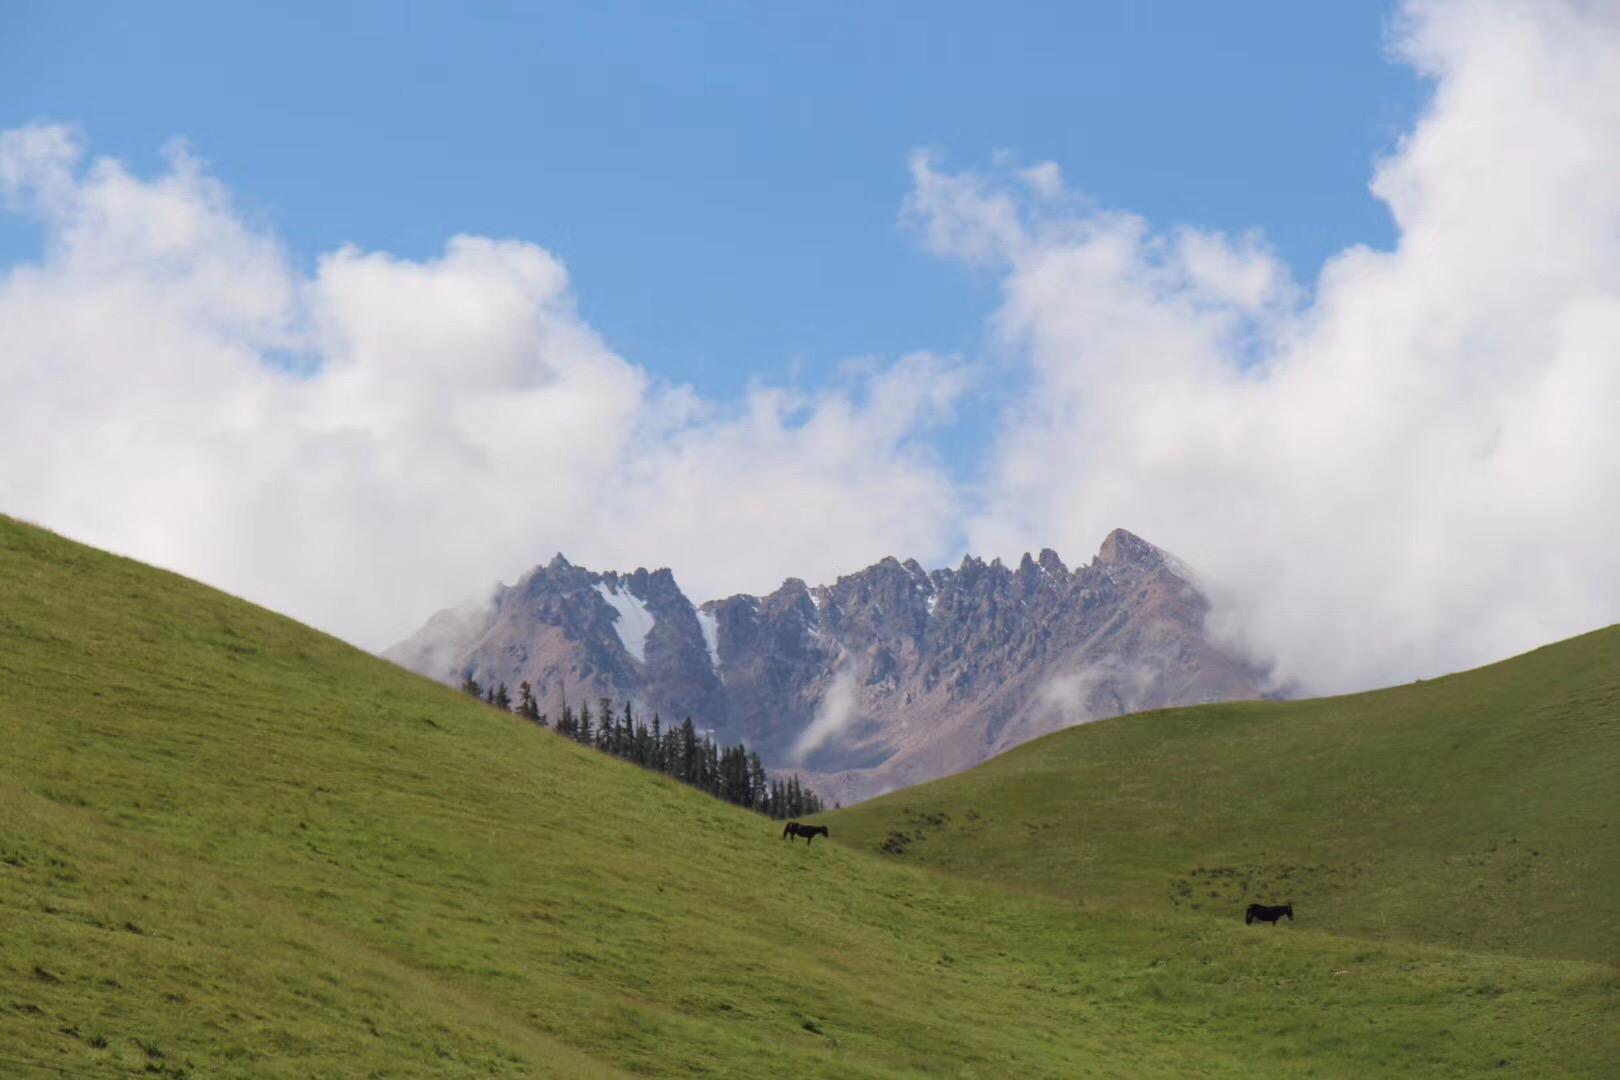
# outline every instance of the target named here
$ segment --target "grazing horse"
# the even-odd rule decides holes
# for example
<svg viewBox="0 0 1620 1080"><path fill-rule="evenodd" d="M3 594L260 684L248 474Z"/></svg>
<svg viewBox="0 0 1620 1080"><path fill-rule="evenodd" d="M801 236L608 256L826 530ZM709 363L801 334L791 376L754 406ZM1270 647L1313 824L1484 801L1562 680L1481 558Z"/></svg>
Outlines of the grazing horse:
<svg viewBox="0 0 1620 1080"><path fill-rule="evenodd" d="M783 833L783 839L802 836L806 838L808 846L816 835L831 837L827 826L821 825L805 825L795 821L788 821L785 826Z"/></svg>
<svg viewBox="0 0 1620 1080"><path fill-rule="evenodd" d="M1246 908L1245 920L1246 926L1256 921L1266 921L1275 926L1283 915L1294 921L1294 914L1291 902L1286 904L1274 906L1257 904L1251 904Z"/></svg>

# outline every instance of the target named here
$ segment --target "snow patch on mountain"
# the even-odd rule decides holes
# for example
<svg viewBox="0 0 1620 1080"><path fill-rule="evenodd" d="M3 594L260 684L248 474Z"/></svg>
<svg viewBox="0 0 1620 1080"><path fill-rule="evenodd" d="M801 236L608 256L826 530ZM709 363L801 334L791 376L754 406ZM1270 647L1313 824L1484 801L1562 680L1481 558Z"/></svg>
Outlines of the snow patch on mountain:
<svg viewBox="0 0 1620 1080"><path fill-rule="evenodd" d="M626 650L638 662L645 663L645 641L656 620L642 601L629 592L628 588L615 588L605 583L594 585L595 590L617 611L614 628Z"/></svg>
<svg viewBox="0 0 1620 1080"><path fill-rule="evenodd" d="M712 613L698 609L696 613L703 640L715 672L719 672L720 662L718 647L718 622Z"/></svg>

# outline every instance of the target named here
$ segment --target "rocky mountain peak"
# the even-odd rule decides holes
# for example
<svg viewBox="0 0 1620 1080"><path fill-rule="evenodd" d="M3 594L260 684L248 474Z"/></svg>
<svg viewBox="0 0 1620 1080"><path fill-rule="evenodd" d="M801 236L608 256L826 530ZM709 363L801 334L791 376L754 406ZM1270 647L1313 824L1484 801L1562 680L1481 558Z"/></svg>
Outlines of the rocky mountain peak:
<svg viewBox="0 0 1620 1080"><path fill-rule="evenodd" d="M791 577L784 580L783 584L763 599L763 606L766 611L777 612L793 610L802 613L808 612L813 617L816 608L808 586L801 578Z"/></svg>
<svg viewBox="0 0 1620 1080"><path fill-rule="evenodd" d="M1038 558L1038 564L1051 575L1067 576L1069 572L1066 566L1056 552L1049 548L1043 548L1040 552Z"/></svg>
<svg viewBox="0 0 1620 1080"><path fill-rule="evenodd" d="M662 601L667 602L678 599L684 602L684 597L675 581L672 571L668 567L651 571L639 566L635 571L623 575L611 572L601 575L603 581L615 588L625 588L632 596L649 603Z"/></svg>
<svg viewBox="0 0 1620 1080"><path fill-rule="evenodd" d="M1116 527L1105 539L1098 552L1097 561L1106 565L1142 568L1158 568L1166 565L1165 554L1160 549L1125 529Z"/></svg>

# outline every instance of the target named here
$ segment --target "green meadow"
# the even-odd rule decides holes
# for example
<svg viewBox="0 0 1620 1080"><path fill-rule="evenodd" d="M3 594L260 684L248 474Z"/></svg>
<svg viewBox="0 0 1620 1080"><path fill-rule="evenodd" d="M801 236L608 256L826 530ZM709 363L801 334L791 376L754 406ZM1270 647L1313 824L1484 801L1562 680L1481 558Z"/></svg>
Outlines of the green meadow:
<svg viewBox="0 0 1620 1080"><path fill-rule="evenodd" d="M909 865L923 865L1107 908L1239 920L1247 903L1294 903L1299 927L1371 941L1415 943L1496 954L1620 964L1620 628L1615 626L1478 670L1370 693L1305 701L1233 703L1141 714L1074 728L1025 744L977 769L825 816L838 840Z"/></svg>
<svg viewBox="0 0 1620 1080"><path fill-rule="evenodd" d="M1494 669L1357 699L1169 712L1092 726L1033 744L977 771L827 817L835 843L783 844L778 825L552 735L279 616L191 582L0 517L0 1076L132 1076L1279 1077L1620 1076L1620 971L1616 967L1615 634L1589 636ZM1242 925L1243 896L1291 889L1300 921L1275 928Z"/></svg>

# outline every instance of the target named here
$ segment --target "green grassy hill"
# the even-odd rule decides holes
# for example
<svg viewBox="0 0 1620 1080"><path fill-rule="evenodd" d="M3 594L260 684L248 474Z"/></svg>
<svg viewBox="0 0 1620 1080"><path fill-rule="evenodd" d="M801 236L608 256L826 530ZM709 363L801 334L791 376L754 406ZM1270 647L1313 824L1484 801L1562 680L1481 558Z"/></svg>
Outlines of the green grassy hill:
<svg viewBox="0 0 1620 1080"><path fill-rule="evenodd" d="M1300 927L1371 939L1422 942L1486 951L1620 963L1620 628L1615 626L1468 673L1353 696L1284 703L1234 703L1136 715L1067 730L1024 745L974 770L826 816L838 840L872 851L903 849L895 860L1132 910L1239 918L1247 902L1295 902Z"/></svg>
<svg viewBox="0 0 1620 1080"><path fill-rule="evenodd" d="M0 517L0 1076L906 1076L1615 1076L1620 976L1608 965L1349 939L1321 931L1315 914L1284 930L1247 930L1227 914L1162 904L1147 912L977 883L839 845L784 845L770 822L562 740L284 619L203 587Z"/></svg>

